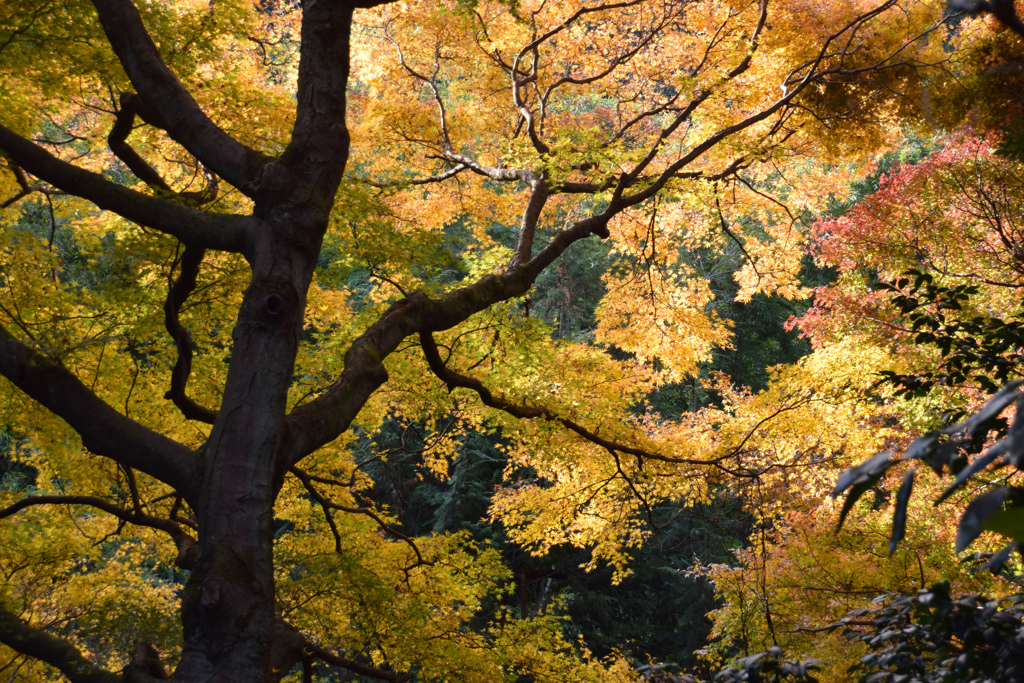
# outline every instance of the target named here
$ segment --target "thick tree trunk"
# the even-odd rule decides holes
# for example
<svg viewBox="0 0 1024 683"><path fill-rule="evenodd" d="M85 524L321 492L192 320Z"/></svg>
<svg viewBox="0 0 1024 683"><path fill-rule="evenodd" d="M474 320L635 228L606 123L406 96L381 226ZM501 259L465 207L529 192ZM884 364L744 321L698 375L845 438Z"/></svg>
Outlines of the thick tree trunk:
<svg viewBox="0 0 1024 683"><path fill-rule="evenodd" d="M194 505L199 526L199 556L183 596L182 610L185 645L175 680L227 683L277 680L283 672L270 672L275 626L273 543L273 505L293 454L288 450L286 401L302 329L306 297L348 154L349 139L344 122L349 52L348 34L352 8L346 4L321 0L304 3L296 117L291 143L279 159L264 166L250 188L259 225L245 251L253 275L244 296L233 333L233 347L223 399L203 456L203 479Z"/></svg>
<svg viewBox="0 0 1024 683"><path fill-rule="evenodd" d="M199 530L199 554L183 597L184 653L175 678L188 681L264 681L268 676L275 617L273 562L273 504L288 464L281 454L285 425L286 399L301 332L306 297L326 219L315 211L306 214L286 213L269 218L251 256L253 275L243 300L233 335L233 347L223 401L204 452L203 477L195 507Z"/></svg>

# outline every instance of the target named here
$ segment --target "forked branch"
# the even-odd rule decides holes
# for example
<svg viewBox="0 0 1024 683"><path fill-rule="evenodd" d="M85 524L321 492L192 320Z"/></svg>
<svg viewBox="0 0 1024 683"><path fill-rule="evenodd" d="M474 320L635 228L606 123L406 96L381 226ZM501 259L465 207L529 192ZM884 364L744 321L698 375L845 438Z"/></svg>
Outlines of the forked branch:
<svg viewBox="0 0 1024 683"><path fill-rule="evenodd" d="M330 528L335 539L336 551L341 553L341 538L333 518L331 510L367 516L376 522L382 531L406 543L413 551L417 558L416 563L404 569L407 571L417 566L432 566L433 562L424 559L418 547L412 538L387 524L370 507L356 507L340 505L331 500L318 491L313 482L313 477L303 470L297 467L291 467L290 471L303 485L307 491L321 507Z"/></svg>
<svg viewBox="0 0 1024 683"><path fill-rule="evenodd" d="M132 130L137 116L147 123L159 127L159 119L145 104L139 96L133 93L122 93L119 99L120 107L113 126L107 138L110 149L138 178L164 195L169 196L173 195L197 206L215 200L219 191L215 175L207 173L209 184L203 191L175 193L158 172L135 151L126 141Z"/></svg>
<svg viewBox="0 0 1024 683"><path fill-rule="evenodd" d="M249 230L255 219L236 215L208 213L172 200L151 196L114 183L100 174L85 170L52 155L37 145L0 124L0 151L16 166L59 189L92 202L100 208L114 212L131 221L177 238L185 244L238 253L246 252Z"/></svg>
<svg viewBox="0 0 1024 683"><path fill-rule="evenodd" d="M0 204L0 209L6 209L32 193L38 192L48 197L56 195L64 195L68 193L38 184L30 182L27 175L23 169L15 164L10 164L9 168L15 177L20 189L15 195Z"/></svg>
<svg viewBox="0 0 1024 683"><path fill-rule="evenodd" d="M136 91L151 111L158 113L160 127L208 168L247 195L255 194L260 172L270 160L265 156L239 142L218 127L201 109L193 97L166 65L143 23L138 11L130 0L93 0L103 30Z"/></svg>

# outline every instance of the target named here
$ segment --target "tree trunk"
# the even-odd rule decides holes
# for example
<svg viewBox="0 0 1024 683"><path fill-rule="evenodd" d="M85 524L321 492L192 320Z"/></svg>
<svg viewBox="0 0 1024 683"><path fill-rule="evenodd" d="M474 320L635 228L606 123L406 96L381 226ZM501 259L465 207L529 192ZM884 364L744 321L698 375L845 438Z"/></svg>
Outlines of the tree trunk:
<svg viewBox="0 0 1024 683"><path fill-rule="evenodd" d="M303 244L302 236L323 234L327 221L313 210L315 224L306 216L284 213L271 221L255 246L252 259L253 277L246 291L233 334L233 347L223 401L204 452L203 477L195 507L199 530L199 554L183 596L184 653L175 679L193 681L258 681L267 680L275 618L273 550L273 504L288 465L281 448L284 439L286 399L302 328L303 312L320 242Z"/></svg>

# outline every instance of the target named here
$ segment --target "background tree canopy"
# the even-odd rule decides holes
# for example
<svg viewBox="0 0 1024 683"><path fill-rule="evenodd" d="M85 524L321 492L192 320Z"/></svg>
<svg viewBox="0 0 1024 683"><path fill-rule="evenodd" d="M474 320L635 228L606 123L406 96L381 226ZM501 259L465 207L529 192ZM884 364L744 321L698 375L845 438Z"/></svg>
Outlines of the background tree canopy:
<svg viewBox="0 0 1024 683"><path fill-rule="evenodd" d="M0 521L0 667L15 680L126 681L662 681L724 669L721 680L840 679L869 650L871 622L847 616L847 636L831 625L876 597L947 581L945 591L1010 595L1014 583L965 569L952 542L957 517L926 514L919 506L945 484L919 475L915 498L899 492L902 544L889 550L890 499L907 465L878 460L846 477L859 494L839 503L828 497L841 471L976 411L1003 382L1019 375L1018 292L1024 281L1020 226L1021 161L1009 122L1017 112L1020 45L1006 1L955 11L931 0L627 0L623 2L174 2L6 0L0 12L0 357L3 465ZM977 474L969 450L1003 434L995 422L941 446L951 469ZM974 551L1003 547L982 534ZM901 602L879 619L904 619Z"/></svg>

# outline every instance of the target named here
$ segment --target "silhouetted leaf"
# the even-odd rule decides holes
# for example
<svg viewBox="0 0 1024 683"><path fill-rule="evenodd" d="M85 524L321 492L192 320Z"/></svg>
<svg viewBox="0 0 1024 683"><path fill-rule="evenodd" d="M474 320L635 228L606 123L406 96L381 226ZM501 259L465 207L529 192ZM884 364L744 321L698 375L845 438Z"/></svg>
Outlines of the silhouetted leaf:
<svg viewBox="0 0 1024 683"><path fill-rule="evenodd" d="M956 552L960 552L976 539L985 528L985 524L989 517L1001 509L1006 500L1009 489L1005 487L1000 487L975 498L969 505L962 516L959 526L956 541Z"/></svg>
<svg viewBox="0 0 1024 683"><path fill-rule="evenodd" d="M916 469L912 469L907 472L897 493L895 509L893 517L893 527L889 545L889 555L891 556L895 551L897 546L904 536L905 532L907 516L907 508L910 497L912 493Z"/></svg>
<svg viewBox="0 0 1024 683"><path fill-rule="evenodd" d="M868 478L873 477L882 473L888 468L892 452L887 450L876 454L863 463L850 468L843 472L838 479L837 484L831 494L835 498L852 485L864 481Z"/></svg>
<svg viewBox="0 0 1024 683"><path fill-rule="evenodd" d="M948 487L936 501L936 504L940 503L947 498L959 488L972 476L985 468L998 458L1001 454L1005 452L1005 447L998 447L1004 442L1008 442L1008 439L1004 439L994 445L983 455L975 460L969 465L960 471L953 483Z"/></svg>
<svg viewBox="0 0 1024 683"><path fill-rule="evenodd" d="M964 431L970 434L981 425L996 416L1009 405L1021 397L1015 390L1024 383L1024 380L1016 380L1006 384L1000 391L987 402L975 413L962 422L942 429L942 433L951 434L960 431Z"/></svg>

